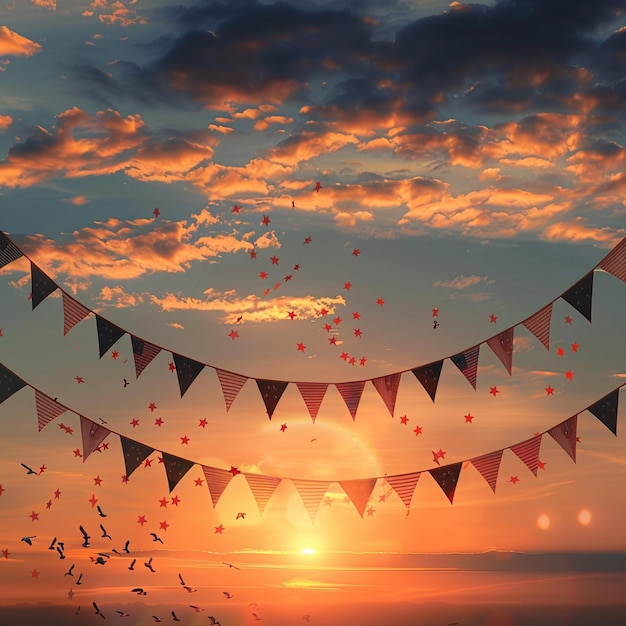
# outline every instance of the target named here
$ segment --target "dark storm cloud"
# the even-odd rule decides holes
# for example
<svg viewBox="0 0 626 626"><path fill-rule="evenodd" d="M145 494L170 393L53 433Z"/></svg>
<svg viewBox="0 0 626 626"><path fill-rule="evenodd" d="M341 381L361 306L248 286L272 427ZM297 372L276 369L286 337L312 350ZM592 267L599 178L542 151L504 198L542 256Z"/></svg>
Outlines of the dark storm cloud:
<svg viewBox="0 0 626 626"><path fill-rule="evenodd" d="M170 103L178 96L203 106L221 106L226 102L253 104L294 100L306 105L304 117L345 119L368 108L384 121L392 111L420 123L450 102L465 102L484 112L513 111L531 108L576 108L575 94L587 94L607 82L610 91L624 77L625 33L615 33L603 42L599 30L619 26L625 0L502 0L493 6L453 3L447 11L406 23L392 35L375 20L370 18L353 3L342 9L286 1L272 4L237 0L226 2L205 2L193 7L170 7L154 15L181 30L180 35L160 40L161 51L153 63L142 66L123 60L111 68L112 76L83 66L79 74L90 94L124 93L148 103ZM327 81L327 94L320 99L313 88ZM618 100L606 92L600 102L607 108Z"/></svg>

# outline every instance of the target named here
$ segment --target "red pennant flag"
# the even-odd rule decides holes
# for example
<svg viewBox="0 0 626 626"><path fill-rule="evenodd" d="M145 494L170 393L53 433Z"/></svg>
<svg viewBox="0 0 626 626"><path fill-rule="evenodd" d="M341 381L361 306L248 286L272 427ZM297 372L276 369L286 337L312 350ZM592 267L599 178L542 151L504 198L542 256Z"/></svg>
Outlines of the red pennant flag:
<svg viewBox="0 0 626 626"><path fill-rule="evenodd" d="M589 411L596 417L615 435L617 435L617 420L619 389L616 389L586 409Z"/></svg>
<svg viewBox="0 0 626 626"><path fill-rule="evenodd" d="M412 369L412 372L419 381L430 396L432 401L435 402L435 396L443 364L443 360L434 362L427 365Z"/></svg>
<svg viewBox="0 0 626 626"><path fill-rule="evenodd" d="M222 494L228 485L233 476L231 472L226 470L205 466L202 467L210 494L213 506L215 508Z"/></svg>
<svg viewBox="0 0 626 626"><path fill-rule="evenodd" d="M539 453L542 435L538 435L527 440L509 447L525 464L532 472L536 477L539 463Z"/></svg>
<svg viewBox="0 0 626 626"><path fill-rule="evenodd" d="M489 485L495 494L496 488L496 484L503 451L504 450L498 450L470 460L470 461L479 472Z"/></svg>
<svg viewBox="0 0 626 626"><path fill-rule="evenodd" d="M228 412L234 400L243 386L247 382L248 378L242 375L217 368L215 368L223 393L226 405L226 410Z"/></svg>
<svg viewBox="0 0 626 626"><path fill-rule="evenodd" d="M162 453L163 461L168 481L169 491L171 493L183 476L193 467L194 463L189 460L166 453Z"/></svg>
<svg viewBox="0 0 626 626"><path fill-rule="evenodd" d="M62 296L64 319L64 336L79 322L86 318L91 312L88 308L84 306L62 290Z"/></svg>
<svg viewBox="0 0 626 626"><path fill-rule="evenodd" d="M591 271L561 296L565 300L591 322L592 297L593 279L594 273Z"/></svg>
<svg viewBox="0 0 626 626"><path fill-rule="evenodd" d="M459 353L449 358L463 374L476 391L477 371L480 345L478 345L462 353Z"/></svg>
<svg viewBox="0 0 626 626"><path fill-rule="evenodd" d="M61 414L68 410L68 409L45 394L36 389L35 390L36 409L38 420L38 431L40 431L51 421Z"/></svg>
<svg viewBox="0 0 626 626"><path fill-rule="evenodd" d="M396 399L401 377L401 372L373 379L371 381L385 403L392 417L394 414Z"/></svg>
<svg viewBox="0 0 626 626"><path fill-rule="evenodd" d="M367 504L376 485L377 478L366 478L364 479L360 479L339 481L339 484L348 496L362 518Z"/></svg>
<svg viewBox="0 0 626 626"><path fill-rule="evenodd" d="M353 420L355 420L357 410L364 387L366 381L351 381L353 382L335 383L335 385L350 412Z"/></svg>
<svg viewBox="0 0 626 626"><path fill-rule="evenodd" d="M513 326L499 334L487 340L486 342L505 367L511 376L514 332Z"/></svg>
<svg viewBox="0 0 626 626"><path fill-rule="evenodd" d="M576 462L576 442L577 420L577 415L574 415L556 426L548 430L548 434L550 434L557 443L561 446L574 462Z"/></svg>
<svg viewBox="0 0 626 626"><path fill-rule="evenodd" d="M329 385L328 383L317 383L297 382L296 385L300 392L308 410L312 421L315 422L319 410L323 399Z"/></svg>
<svg viewBox="0 0 626 626"><path fill-rule="evenodd" d="M327 491L330 483L327 481L322 481L298 479L291 479L308 513L312 523L314 525L319 506Z"/></svg>
<svg viewBox="0 0 626 626"><path fill-rule="evenodd" d="M278 486L281 482L280 478L255 474L250 474L242 472L246 479L251 490L259 510L260 515L262 516L266 505Z"/></svg>
<svg viewBox="0 0 626 626"><path fill-rule="evenodd" d="M18 247L0 230L0 268L1 268L24 255Z"/></svg>
<svg viewBox="0 0 626 626"><path fill-rule="evenodd" d="M57 289L56 283L31 261L31 297L32 311L49 295Z"/></svg>
<svg viewBox="0 0 626 626"><path fill-rule="evenodd" d="M438 467L428 471L438 484L452 505L456 488L462 465L460 461L459 463Z"/></svg>
<svg viewBox="0 0 626 626"><path fill-rule="evenodd" d="M405 505L408 513L415 488L422 472L414 472L412 473L408 473L385 477L386 482L392 487Z"/></svg>
<svg viewBox="0 0 626 626"><path fill-rule="evenodd" d="M179 386L181 398L182 398L189 387L203 369L206 366L202 363L175 353L172 353L175 365Z"/></svg>
<svg viewBox="0 0 626 626"><path fill-rule="evenodd" d="M274 411L289 382L283 381L257 379L256 381L267 411L269 419L271 420Z"/></svg>
<svg viewBox="0 0 626 626"><path fill-rule="evenodd" d="M154 448L149 447L142 443L120 436L124 459L127 479L141 464L146 459L154 452Z"/></svg>
<svg viewBox="0 0 626 626"><path fill-rule="evenodd" d="M80 418L80 424L83 449L83 462L85 462L90 454L103 442L110 433L108 429L100 425L95 423L81 415Z"/></svg>
<svg viewBox="0 0 626 626"><path fill-rule="evenodd" d="M147 365L158 355L162 348L145 341L131 334L131 341L136 374L137 379Z"/></svg>
<svg viewBox="0 0 626 626"><path fill-rule="evenodd" d="M610 251L607 255L598 265L598 267L610 273L626 283L626 238L623 238L615 248Z"/></svg>
<svg viewBox="0 0 626 626"><path fill-rule="evenodd" d="M552 310L553 305L550 303L539 311L522 322L522 323L549 351L549 345L550 329Z"/></svg>

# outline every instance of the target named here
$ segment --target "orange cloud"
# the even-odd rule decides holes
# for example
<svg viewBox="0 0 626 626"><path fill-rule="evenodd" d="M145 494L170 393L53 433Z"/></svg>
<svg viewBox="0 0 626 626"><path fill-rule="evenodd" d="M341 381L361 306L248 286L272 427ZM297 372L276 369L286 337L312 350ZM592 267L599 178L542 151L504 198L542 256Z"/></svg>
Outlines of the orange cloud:
<svg viewBox="0 0 626 626"><path fill-rule="evenodd" d="M456 290L461 290L479 284L492 284L496 281L483 276L471 275L473 276L459 276L449 281L437 281L433 283L433 287L443 287Z"/></svg>
<svg viewBox="0 0 626 626"><path fill-rule="evenodd" d="M62 199L62 203L63 202L69 203L76 206L81 206L86 204L90 202L90 201L87 197L83 195L78 195L80 196L75 196L71 198L68 198Z"/></svg>
<svg viewBox="0 0 626 626"><path fill-rule="evenodd" d="M36 6L44 8L55 11L57 7L56 4L56 0L31 0L32 4Z"/></svg>
<svg viewBox="0 0 626 626"><path fill-rule="evenodd" d="M98 18L101 23L108 25L117 25L123 27L127 27L133 25L141 25L149 23L147 18L136 11L129 9L119 0L93 0L87 9L82 12L82 17L92 17L95 13L99 13ZM134 5L134 2L129 3Z"/></svg>
<svg viewBox="0 0 626 626"><path fill-rule="evenodd" d="M0 56L31 56L41 51L42 47L37 43L26 38L11 30L6 26L2 25L0 28Z"/></svg>
<svg viewBox="0 0 626 626"><path fill-rule="evenodd" d="M543 234L543 238L552 241L592 241L601 245L606 248L612 248L626 236L626 229L615 229L608 227L594 228L587 225L584 217L576 217L569 221L553 224L546 228Z"/></svg>
<svg viewBox="0 0 626 626"><path fill-rule="evenodd" d="M12 124L13 123L13 119L8 115L4 115L0 114L0 132L5 130L9 128Z"/></svg>
<svg viewBox="0 0 626 626"><path fill-rule="evenodd" d="M273 116L268 116L256 122L253 127L255 131L264 131L272 125L277 124L285 125L293 123L294 119L293 117L289 117L276 115L271 115Z"/></svg>

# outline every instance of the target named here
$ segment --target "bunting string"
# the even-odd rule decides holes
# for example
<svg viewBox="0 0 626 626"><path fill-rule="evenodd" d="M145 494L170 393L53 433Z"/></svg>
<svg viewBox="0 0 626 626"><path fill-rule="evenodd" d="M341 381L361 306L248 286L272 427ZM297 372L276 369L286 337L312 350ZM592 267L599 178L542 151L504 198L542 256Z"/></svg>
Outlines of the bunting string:
<svg viewBox="0 0 626 626"><path fill-rule="evenodd" d="M162 457L170 493L194 466L199 465L203 472L214 508L233 477L242 474L252 493L261 515L279 485L286 480L292 482L314 524L319 506L331 483L338 484L362 518L377 482L384 479L404 504L408 515L412 498L421 474L428 473L436 482L452 505L461 471L472 464L495 494L498 475L503 452L508 449L523 462L536 477L539 464L539 451L544 436L549 435L576 463L577 417L586 410L593 415L617 437L619 393L625 382L574 415L530 438L479 456L428 469L422 469L406 473L344 480L340 479L317 480L243 472L232 466L230 470L210 466L154 448L145 443L131 439L83 415L52 398L0 363L0 404L24 387L28 387L34 391L39 433L49 423L65 412L70 412L79 417L83 451L83 463L110 435L119 436L127 478L156 450Z"/></svg>
<svg viewBox="0 0 626 626"><path fill-rule="evenodd" d="M255 381L270 420L287 386L293 383L298 387L313 423L329 384L336 386L354 421L365 385L370 382L377 391L390 414L394 415L396 398L402 374L412 372L434 403L444 360L451 360L476 391L480 347L486 344L512 376L514 333L521 325L538 339L546 349L550 350L550 328L553 304L561 298L591 322L594 270L606 271L626 283L626 237L619 243L590 271L573 285L546 305L522 321L472 347L430 363L399 371L381 377L344 382L310 382L266 380L228 371L213 365L195 360L143 339L104 318L76 300L38 267L4 232L0 231L0 268L23 256L31 263L32 310L58 288L62 295L65 335L77 324L91 315L95 316L100 358L125 335L130 335L136 379L161 351L171 353L178 380L181 399L205 367L213 369L217 375L228 411L245 383L251 379Z"/></svg>

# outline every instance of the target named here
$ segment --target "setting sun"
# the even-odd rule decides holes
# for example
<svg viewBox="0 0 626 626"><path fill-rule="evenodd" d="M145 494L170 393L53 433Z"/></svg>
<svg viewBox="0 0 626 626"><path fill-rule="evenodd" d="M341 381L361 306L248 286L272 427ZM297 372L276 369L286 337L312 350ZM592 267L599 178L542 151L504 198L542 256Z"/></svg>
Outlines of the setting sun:
<svg viewBox="0 0 626 626"><path fill-rule="evenodd" d="M304 555L311 555L316 553L316 551L312 548L304 548L300 550L300 553Z"/></svg>

